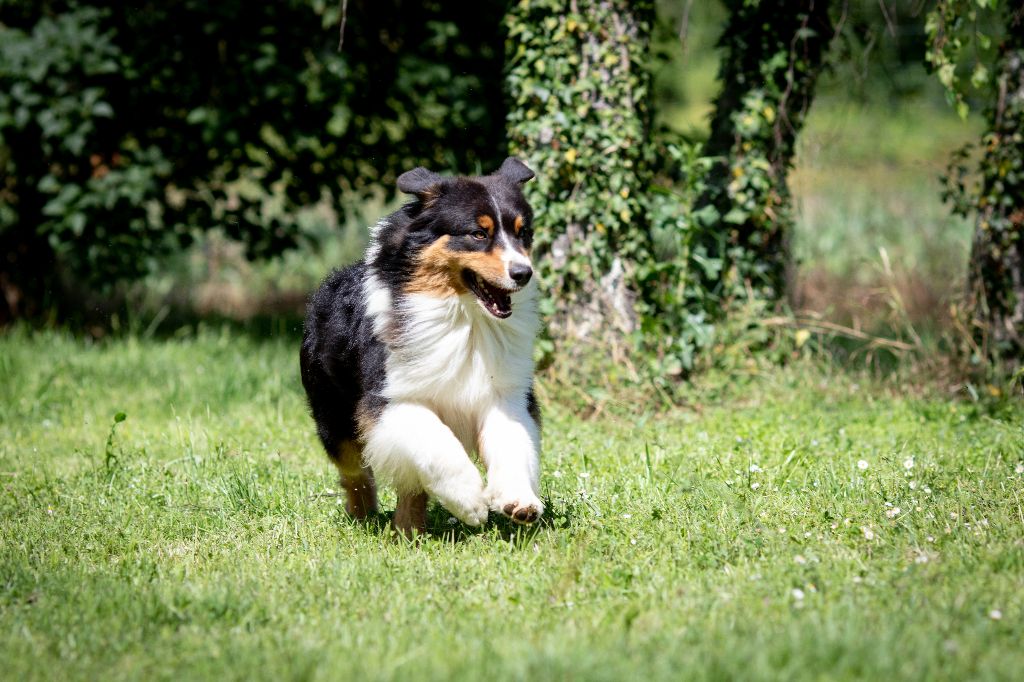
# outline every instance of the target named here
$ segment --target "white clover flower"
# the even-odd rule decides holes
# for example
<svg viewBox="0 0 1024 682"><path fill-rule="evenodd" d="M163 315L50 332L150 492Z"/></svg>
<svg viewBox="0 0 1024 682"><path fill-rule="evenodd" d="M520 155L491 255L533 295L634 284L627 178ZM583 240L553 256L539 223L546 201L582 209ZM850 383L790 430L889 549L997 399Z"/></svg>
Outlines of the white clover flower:
<svg viewBox="0 0 1024 682"><path fill-rule="evenodd" d="M992 609L988 615L990 619L995 620L1002 620L1002 614L999 609Z"/></svg>
<svg viewBox="0 0 1024 682"><path fill-rule="evenodd" d="M908 482L908 485L911 490L913 490L917 488L917 482L913 480L912 480Z"/></svg>
<svg viewBox="0 0 1024 682"><path fill-rule="evenodd" d="M1020 462L1016 464L1015 469L1015 473L1020 474L1024 474L1024 462Z"/></svg>
<svg viewBox="0 0 1024 682"><path fill-rule="evenodd" d="M901 510L899 507L894 507L886 511L885 514L887 518L893 518L900 514Z"/></svg>
<svg viewBox="0 0 1024 682"><path fill-rule="evenodd" d="M869 467L869 463L865 460L862 459L857 462L857 468L863 471L863 470L867 470Z"/></svg>
<svg viewBox="0 0 1024 682"><path fill-rule="evenodd" d="M755 481L749 485L751 490L756 490L760 487L760 483Z"/></svg>
<svg viewBox="0 0 1024 682"><path fill-rule="evenodd" d="M903 462L903 467L908 470L912 469L915 465L915 461L913 456L906 458Z"/></svg>
<svg viewBox="0 0 1024 682"><path fill-rule="evenodd" d="M794 562L800 565L803 565L807 563L807 562L806 558L802 555L798 555L800 554L794 556Z"/></svg>
<svg viewBox="0 0 1024 682"><path fill-rule="evenodd" d="M761 467L755 463L750 465L749 470L752 473L757 473L762 471Z"/></svg>
<svg viewBox="0 0 1024 682"><path fill-rule="evenodd" d="M862 526L861 529L865 539L869 541L873 540L875 538L875 534L871 527Z"/></svg>
<svg viewBox="0 0 1024 682"><path fill-rule="evenodd" d="M803 600L805 597L804 591L798 588L793 588L791 592L792 597L796 600L799 601Z"/></svg>

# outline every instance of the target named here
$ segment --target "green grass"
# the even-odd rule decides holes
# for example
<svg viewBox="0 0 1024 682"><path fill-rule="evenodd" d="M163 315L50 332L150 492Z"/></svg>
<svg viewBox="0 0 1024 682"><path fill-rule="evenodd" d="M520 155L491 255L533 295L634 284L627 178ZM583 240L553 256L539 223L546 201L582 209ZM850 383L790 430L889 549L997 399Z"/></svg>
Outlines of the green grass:
<svg viewBox="0 0 1024 682"><path fill-rule="evenodd" d="M68 335L13 330L0 338L0 655L6 679L665 679L1014 679L1024 664L1024 519L1022 515L1024 407L953 402L931 393L909 398L878 382L805 361L729 388L730 398L651 417L608 416L584 422L548 394L542 490L550 510L539 528L519 530L497 520L477 532L451 524L444 510L433 509L430 536L413 545L389 537L386 513L366 526L348 520L335 496L334 474L316 443L298 382L295 341L210 329L164 341L124 338L94 345ZM107 445L116 413L127 413Z"/></svg>

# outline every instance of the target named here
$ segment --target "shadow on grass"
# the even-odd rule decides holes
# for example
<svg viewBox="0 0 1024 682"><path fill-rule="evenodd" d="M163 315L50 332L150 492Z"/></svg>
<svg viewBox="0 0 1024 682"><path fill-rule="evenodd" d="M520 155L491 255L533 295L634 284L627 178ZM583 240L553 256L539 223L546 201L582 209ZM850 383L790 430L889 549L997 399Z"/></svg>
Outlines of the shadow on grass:
<svg viewBox="0 0 1024 682"><path fill-rule="evenodd" d="M459 543L479 537L487 537L524 548L540 533L568 526L576 513L563 504L557 513L552 512L550 501L545 500L546 512L537 522L529 525L517 524L501 514L491 512L486 523L478 528L468 526L458 521L442 505L431 503L427 511L426 532L413 538L408 538L397 532L392 525L394 511L381 511L361 521L353 519L341 510L342 522L362 529L369 534L392 538L397 542L414 545L426 541L432 542Z"/></svg>

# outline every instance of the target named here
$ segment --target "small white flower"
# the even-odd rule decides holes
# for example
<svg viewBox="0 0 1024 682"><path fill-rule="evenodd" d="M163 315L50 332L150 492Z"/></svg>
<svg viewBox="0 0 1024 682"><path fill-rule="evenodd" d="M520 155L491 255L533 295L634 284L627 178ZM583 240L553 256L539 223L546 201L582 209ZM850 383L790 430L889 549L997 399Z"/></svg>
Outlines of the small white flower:
<svg viewBox="0 0 1024 682"><path fill-rule="evenodd" d="M780 527L778 528L778 532L781 536L781 534L785 534L787 529L784 527Z"/></svg>
<svg viewBox="0 0 1024 682"><path fill-rule="evenodd" d="M863 578L861 576L857 575L852 577L852 582L856 584L859 584L863 582Z"/></svg>
<svg viewBox="0 0 1024 682"><path fill-rule="evenodd" d="M1024 462L1020 462L1016 464L1015 469L1015 473L1020 474L1024 474Z"/></svg>
<svg viewBox="0 0 1024 682"><path fill-rule="evenodd" d="M589 472L580 472L579 474L578 472L578 477L583 478L588 478L590 476Z"/></svg>
<svg viewBox="0 0 1024 682"><path fill-rule="evenodd" d="M450 525L454 525L458 523L458 520L454 517L449 517L448 521L446 522Z"/></svg>
<svg viewBox="0 0 1024 682"><path fill-rule="evenodd" d="M995 620L1002 620L1002 614L999 609L992 609L988 615L990 619Z"/></svg>
<svg viewBox="0 0 1024 682"><path fill-rule="evenodd" d="M755 490L759 488L761 483L757 482L752 482L750 486L751 490Z"/></svg>
<svg viewBox="0 0 1024 682"><path fill-rule="evenodd" d="M560 470L554 470L556 471L552 472L552 476L555 478L561 478L563 474Z"/></svg>
<svg viewBox="0 0 1024 682"><path fill-rule="evenodd" d="M907 458L903 461L903 467L908 470L914 468L915 464L914 456L913 458L912 456Z"/></svg>
<svg viewBox="0 0 1024 682"><path fill-rule="evenodd" d="M627 513L625 513L621 515L623 519L631 519L631 514Z"/></svg>
<svg viewBox="0 0 1024 682"><path fill-rule="evenodd" d="M929 559L928 555L920 551L914 558L915 563L919 564L928 563Z"/></svg>
<svg viewBox="0 0 1024 682"><path fill-rule="evenodd" d="M753 464L749 467L749 471L752 473L757 473L762 471L762 469L759 465L755 464Z"/></svg>
<svg viewBox="0 0 1024 682"><path fill-rule="evenodd" d="M869 463L865 460L862 459L857 462L857 468L863 471L863 470L867 470L869 467Z"/></svg>
<svg viewBox="0 0 1024 682"><path fill-rule="evenodd" d="M637 543L636 539L631 539L630 542L631 545L636 545Z"/></svg>
<svg viewBox="0 0 1024 682"><path fill-rule="evenodd" d="M935 540L934 536L930 535L926 537L926 539L929 543L933 543L936 541Z"/></svg>
<svg viewBox="0 0 1024 682"><path fill-rule="evenodd" d="M917 482L913 480L912 480L908 482L908 485L911 490L913 490L917 488Z"/></svg>
<svg viewBox="0 0 1024 682"><path fill-rule="evenodd" d="M807 563L807 562L806 558L802 555L797 554L799 555L794 556L794 562L800 565L803 565Z"/></svg>
<svg viewBox="0 0 1024 682"><path fill-rule="evenodd" d="M898 506L888 510L884 514L889 518L893 518L900 514L901 510Z"/></svg>
<svg viewBox="0 0 1024 682"><path fill-rule="evenodd" d="M871 527L866 527L862 526L861 529L864 536L866 540L870 541L875 538L875 534Z"/></svg>
<svg viewBox="0 0 1024 682"><path fill-rule="evenodd" d="M805 597L804 591L798 588L793 588L791 592L792 597L796 600L799 601L803 600Z"/></svg>

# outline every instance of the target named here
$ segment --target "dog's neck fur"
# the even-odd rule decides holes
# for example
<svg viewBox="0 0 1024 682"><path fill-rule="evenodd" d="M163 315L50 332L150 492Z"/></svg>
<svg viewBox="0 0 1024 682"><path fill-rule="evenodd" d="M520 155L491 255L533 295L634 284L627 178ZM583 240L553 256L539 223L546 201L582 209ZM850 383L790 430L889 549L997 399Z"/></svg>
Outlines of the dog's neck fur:
<svg viewBox="0 0 1024 682"><path fill-rule="evenodd" d="M472 406L481 411L501 400L522 399L530 388L533 370L533 343L539 328L536 282L532 282L512 296L514 314L501 321L484 310L472 294L444 297L416 294L392 293L370 265L364 288L367 316L372 322L375 335L388 347L386 397L392 401L409 401L427 404L442 412L463 411Z"/></svg>

